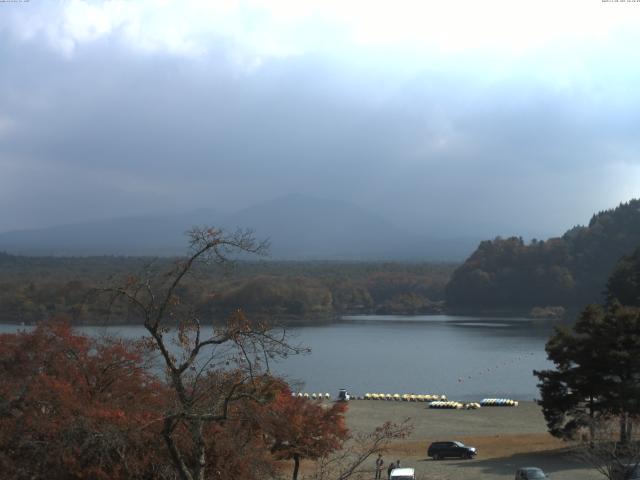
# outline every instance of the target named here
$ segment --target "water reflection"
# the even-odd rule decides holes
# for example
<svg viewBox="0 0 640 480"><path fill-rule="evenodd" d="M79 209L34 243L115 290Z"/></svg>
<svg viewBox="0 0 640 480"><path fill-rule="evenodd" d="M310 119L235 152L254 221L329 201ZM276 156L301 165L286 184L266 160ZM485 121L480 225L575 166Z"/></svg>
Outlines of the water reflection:
<svg viewBox="0 0 640 480"><path fill-rule="evenodd" d="M436 315L408 317L394 316L347 316L342 322L326 326L304 327L292 329L298 339L312 348L312 356L295 358L277 366L279 370L290 378L306 381L306 391L332 391L344 385L357 393L445 393L451 398L467 400L489 397L509 397L522 400L530 400L538 396L535 378L531 371L549 367L543 347L551 331L551 325L522 318L489 318Z"/></svg>
<svg viewBox="0 0 640 480"><path fill-rule="evenodd" d="M357 394L372 393L443 393L456 400L477 400L483 397L506 397L522 400L530 400L538 396L533 370L548 368L544 346L551 331L550 325L521 318L503 318L457 317L441 315L408 317L407 316L347 316L342 321L326 325L289 328L293 341L302 343L312 348L312 354L289 358L276 364L274 369L291 381L304 383L307 392L337 392L338 388L346 387ZM138 338L146 333L141 326L118 326L114 327L82 327L82 330L92 335L117 335L127 338ZM1 324L0 331L14 331L22 327Z"/></svg>

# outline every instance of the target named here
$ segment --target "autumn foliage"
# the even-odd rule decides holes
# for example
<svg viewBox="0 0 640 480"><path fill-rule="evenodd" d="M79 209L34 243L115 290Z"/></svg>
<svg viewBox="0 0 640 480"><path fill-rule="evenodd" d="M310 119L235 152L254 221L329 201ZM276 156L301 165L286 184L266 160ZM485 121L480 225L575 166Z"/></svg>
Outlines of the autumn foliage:
<svg viewBox="0 0 640 480"><path fill-rule="evenodd" d="M285 329L272 329L267 322L250 320L237 308L223 324L204 325L196 307L184 292L183 281L208 264L228 264L230 253L261 254L266 244L256 241L250 231L239 230L230 235L219 229L194 227L189 233L189 255L162 271L150 265L136 276L130 275L122 282L95 292L113 305L125 303L143 321L147 336L137 342L81 335L70 328L68 321L50 321L39 324L33 331L0 335L0 471L4 478L37 480L78 479L177 479L186 480L231 479L255 480L276 477L276 459L294 458L296 478L300 458L318 458L339 448L347 436L341 404L328 408L292 397L285 382L270 375L269 363L309 349L289 343Z"/></svg>
<svg viewBox="0 0 640 480"><path fill-rule="evenodd" d="M99 340L74 333L67 323L54 321L41 324L34 331L0 335L0 468L4 478L62 478L75 479L162 478L165 462L161 461L157 431L158 411L166 396L165 388L146 368L144 354L134 346L118 340Z"/></svg>
<svg viewBox="0 0 640 480"><path fill-rule="evenodd" d="M266 430L273 438L272 451L278 459L289 459L294 461L293 479L296 480L301 459L317 459L341 448L343 443L348 437L349 433L345 424L344 414L348 408L346 402L338 402L329 407L304 397L294 397L286 388L268 408Z"/></svg>
<svg viewBox="0 0 640 480"><path fill-rule="evenodd" d="M178 474L162 433L168 412L174 411L178 403L170 385L156 369L151 368L149 345L110 338L91 337L75 332L66 321L55 320L42 323L32 331L0 335L0 470L2 479L176 479ZM293 459L297 465L302 458L315 459L339 448L347 435L343 416L346 406L338 403L330 407L301 398L292 397L285 383L269 375L256 376L247 384L241 383L241 371L230 369L210 371L199 379L199 391L194 408L216 401L216 393L233 386L237 400L232 403L224 421L205 423L203 435L209 453L206 460L207 478L221 479L238 478L257 480L276 477L278 460ZM193 451L189 423L177 423L173 436L178 447L185 452ZM186 453L184 459L190 466L197 460Z"/></svg>

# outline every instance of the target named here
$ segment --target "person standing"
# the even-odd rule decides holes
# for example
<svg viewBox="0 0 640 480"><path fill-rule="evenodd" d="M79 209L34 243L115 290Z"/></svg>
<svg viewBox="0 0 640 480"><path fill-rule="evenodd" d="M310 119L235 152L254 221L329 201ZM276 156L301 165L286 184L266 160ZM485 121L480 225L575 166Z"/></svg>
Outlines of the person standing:
<svg viewBox="0 0 640 480"><path fill-rule="evenodd" d="M383 468L384 462L384 461L381 454L379 453L375 463L376 467L375 480L381 480L381 473Z"/></svg>
<svg viewBox="0 0 640 480"><path fill-rule="evenodd" d="M388 480L390 480L391 473L396 467L394 463L392 462L389 466L387 471L388 473Z"/></svg>

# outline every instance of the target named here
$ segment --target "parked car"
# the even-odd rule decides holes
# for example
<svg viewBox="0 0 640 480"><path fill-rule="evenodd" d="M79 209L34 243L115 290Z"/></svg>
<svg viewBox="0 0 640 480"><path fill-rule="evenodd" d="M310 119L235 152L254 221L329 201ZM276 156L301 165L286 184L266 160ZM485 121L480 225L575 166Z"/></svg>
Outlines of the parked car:
<svg viewBox="0 0 640 480"><path fill-rule="evenodd" d="M515 476L515 480L542 480L548 478L548 475L541 469L537 467L522 467L517 470Z"/></svg>
<svg viewBox="0 0 640 480"><path fill-rule="evenodd" d="M640 480L640 463L634 463L632 464L621 465L619 468L614 468L617 477L626 480Z"/></svg>
<svg viewBox="0 0 640 480"><path fill-rule="evenodd" d="M349 401L351 397L347 390L345 389L340 389L338 395L337 400L340 401Z"/></svg>
<svg viewBox="0 0 640 480"><path fill-rule="evenodd" d="M636 463L637 464L631 464L627 465L627 466L625 474L625 478L628 480L636 480L640 479L640 464Z"/></svg>
<svg viewBox="0 0 640 480"><path fill-rule="evenodd" d="M438 442L434 442L428 447L427 455L435 460L451 457L462 458L471 458L477 454L477 448L465 445L461 442L457 441L440 441Z"/></svg>
<svg viewBox="0 0 640 480"><path fill-rule="evenodd" d="M390 480L416 480L414 468L397 468L392 470L390 476Z"/></svg>

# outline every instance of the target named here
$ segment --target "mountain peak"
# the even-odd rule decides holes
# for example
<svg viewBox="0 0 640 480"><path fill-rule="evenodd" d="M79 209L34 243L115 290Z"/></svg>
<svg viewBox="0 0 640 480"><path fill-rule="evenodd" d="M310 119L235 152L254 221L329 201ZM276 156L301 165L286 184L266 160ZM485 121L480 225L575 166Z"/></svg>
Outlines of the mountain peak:
<svg viewBox="0 0 640 480"><path fill-rule="evenodd" d="M380 215L343 200L327 199L296 193L292 193L275 198L228 215L212 214L210 210L202 209L179 215L166 214L132 217L53 227L45 229L0 234L0 249L12 253L48 255L179 255L184 253L186 246L185 232L194 225L213 225L228 229L251 228L258 239L269 239L271 244L271 256L278 259L367 260L460 260L475 246L475 240L459 241L435 240L418 236L401 229Z"/></svg>

